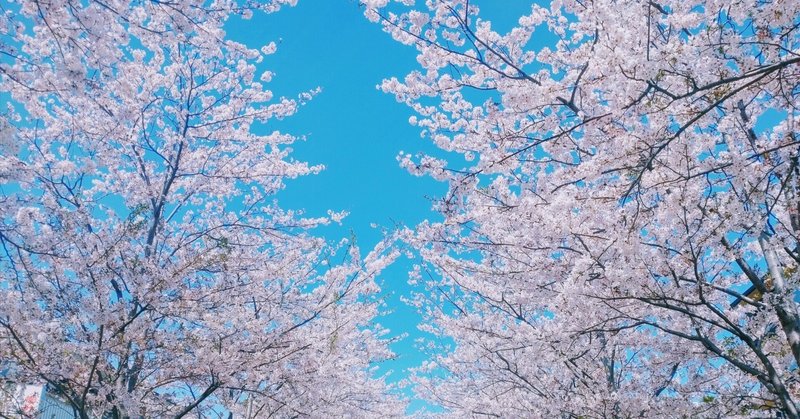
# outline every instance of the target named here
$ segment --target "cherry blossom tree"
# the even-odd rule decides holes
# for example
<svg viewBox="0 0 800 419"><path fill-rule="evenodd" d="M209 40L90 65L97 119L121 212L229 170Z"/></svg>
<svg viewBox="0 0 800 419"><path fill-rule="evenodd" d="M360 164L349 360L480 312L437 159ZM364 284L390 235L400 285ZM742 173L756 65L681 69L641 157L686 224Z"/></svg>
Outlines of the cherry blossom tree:
<svg viewBox="0 0 800 419"><path fill-rule="evenodd" d="M2 5L0 87L10 106L2 112L2 154L0 158L0 359L8 367L7 378L23 383L43 383L71 406L76 417L288 417L393 416L403 411L381 376L375 379L374 363L390 357L383 331L372 319L377 313L374 276L394 258L394 251L382 244L363 258L351 240L332 245L309 234L312 227L339 220L344 214L332 213L326 218L311 218L279 208L273 197L287 179L314 173L322 168L291 159L289 146L296 138L269 128L272 121L293 115L315 92L302 93L297 99L275 98L265 86L273 74L256 70L264 55L276 50L273 42L259 50L225 39L224 25L231 16L275 11L292 0L253 2L180 0L171 2L111 0L83 2L26 0Z"/></svg>
<svg viewBox="0 0 800 419"><path fill-rule="evenodd" d="M770 416L799 417L800 320L795 299L800 275L797 126L800 67L800 3L781 1L649 1L555 0L547 7L533 4L510 31L498 31L470 0L431 0L416 8L414 1L362 1L366 15L399 42L417 48L420 69L379 86L416 111L411 120L442 154L400 155L400 161L411 173L448 182L449 192L435 205L445 221L423 223L400 234L424 259L412 278L425 288L413 301L427 318L425 329L441 337L442 346L431 341L432 361L420 368L415 379L419 392L457 416L550 417L701 417Z"/></svg>

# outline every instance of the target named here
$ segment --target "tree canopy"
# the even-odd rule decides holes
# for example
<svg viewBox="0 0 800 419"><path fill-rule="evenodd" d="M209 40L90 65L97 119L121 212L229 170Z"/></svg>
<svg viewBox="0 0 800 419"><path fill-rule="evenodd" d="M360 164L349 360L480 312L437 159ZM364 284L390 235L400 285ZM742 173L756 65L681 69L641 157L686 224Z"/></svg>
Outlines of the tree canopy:
<svg viewBox="0 0 800 419"><path fill-rule="evenodd" d="M297 134L274 129L275 122L295 115L320 89L276 96L263 60L277 49L275 40L231 41L228 22L293 6L296 0L54 1L25 0L0 4L0 95L8 104L0 113L0 363L5 381L44 384L80 418L211 417L392 417L406 415L411 391L431 416L603 418L800 416L800 142L796 123L800 85L800 1L554 0L546 4L535 3L506 30L493 23L481 0L364 0L341 5L360 8L376 29L416 51L416 69L377 86L413 111L410 121L435 151L399 154L398 161L412 175L433 178L449 188L433 202L438 218L389 230L373 249L363 253L352 238L329 240L314 228L343 220L344 212L316 218L279 206L276 197L288 180L318 173L323 167L296 160L291 149ZM408 301L422 315L420 347L429 360L402 374L406 387L396 386L376 365L393 357L389 332L379 325L382 292L376 277L403 252L415 260Z"/></svg>
<svg viewBox="0 0 800 419"><path fill-rule="evenodd" d="M416 111L411 121L443 154L402 155L401 162L411 173L447 182L450 191L436 204L444 222L426 222L406 230L402 236L423 258L416 275L425 288L414 302L427 317L426 328L447 342L415 376L419 394L462 416L543 417L723 417L761 415L767 410L798 418L798 362L800 358L800 326L795 298L800 278L797 124L800 71L799 3L775 1L553 1L548 5L533 4L510 31L498 32L476 3L462 0L437 0L424 3L369 1L365 13L398 41L416 48L419 68L403 78L386 79L380 87Z"/></svg>
<svg viewBox="0 0 800 419"><path fill-rule="evenodd" d="M120 2L25 1L13 6L3 15L0 73L9 108L4 114L0 240L0 359L10 366L7 380L44 383L73 409L75 417L197 417L338 416L392 416L403 411L381 376L376 378L372 364L392 356L375 321L375 276L394 256L382 246L363 258L353 242L328 243L308 231L343 216L332 212L330 218L307 218L277 206L273 197L287 179L316 173L320 168L292 159L288 149L295 136L267 129L271 121L292 116L316 91L302 92L295 98L275 98L267 86L271 72L256 73L256 64L276 49L273 41L258 50L226 39L224 24L229 17L274 12L290 0L256 3L228 1Z"/></svg>

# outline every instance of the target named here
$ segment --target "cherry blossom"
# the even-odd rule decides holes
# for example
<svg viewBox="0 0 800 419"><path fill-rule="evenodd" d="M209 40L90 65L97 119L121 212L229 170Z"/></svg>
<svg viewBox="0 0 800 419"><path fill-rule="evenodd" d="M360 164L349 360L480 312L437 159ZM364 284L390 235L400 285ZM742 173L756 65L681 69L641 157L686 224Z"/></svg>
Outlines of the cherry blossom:
<svg viewBox="0 0 800 419"><path fill-rule="evenodd" d="M450 190L435 206L445 221L423 223L400 233L422 258L413 280L426 286L412 301L426 317L424 329L438 337L429 343L431 361L419 368L414 379L419 394L456 416L549 417L722 417L775 415L798 418L798 366L800 359L800 325L795 297L800 279L797 116L800 75L800 3L788 1L605 1L555 0L548 6L536 4L507 31L498 31L474 0L430 0L426 2L364 2L365 14L399 42L416 48L419 68L402 78L386 79L379 87L416 112L411 121L441 151L432 155L403 154L399 159L410 172L447 182Z"/></svg>
<svg viewBox="0 0 800 419"><path fill-rule="evenodd" d="M290 147L295 137L268 128L273 120L292 116L316 91L302 93L296 98L276 98L267 87L272 74L257 71L263 56L276 50L273 42L260 50L226 39L224 25L230 16L276 11L294 0L254 2L178 0L174 2L117 0L90 2L28 0L8 5L0 25L0 87L11 103L0 119L0 189L0 359L14 366L12 381L44 384L71 405L77 417L284 417L395 416L404 408L374 369L377 363L390 357L384 330L373 320L377 313L375 276L397 256L385 243L363 257L353 242L329 243L312 235L313 227L342 219L343 214L331 212L329 218L313 218L279 208L273 197L287 179L316 173L322 168L292 159Z"/></svg>

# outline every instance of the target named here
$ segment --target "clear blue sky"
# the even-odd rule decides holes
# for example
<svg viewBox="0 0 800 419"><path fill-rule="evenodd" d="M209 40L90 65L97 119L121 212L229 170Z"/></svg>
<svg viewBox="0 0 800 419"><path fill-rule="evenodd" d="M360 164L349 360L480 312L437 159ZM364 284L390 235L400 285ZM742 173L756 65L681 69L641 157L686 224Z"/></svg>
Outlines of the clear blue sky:
<svg viewBox="0 0 800 419"><path fill-rule="evenodd" d="M382 238L382 230L373 228L371 224L389 227L399 224L412 225L436 215L428 211L432 202L425 196L442 195L446 187L431 180L412 176L398 166L396 156L400 150L417 151L426 147L417 129L408 124L409 111L392 97L377 90L376 86L384 77L405 75L416 63L414 50L397 43L364 18L356 2L345 0L301 0L296 7L282 9L279 13L234 23L229 31L229 37L253 47L273 41L279 44L277 52L265 59L264 66L275 73L271 84L276 96L294 97L297 93L320 86L323 90L296 115L277 124L277 128L294 135L307 135L307 140L293 145L295 159L327 166L322 173L293 180L278 196L281 207L289 209L304 209L309 216L324 216L328 209L349 211L341 226L320 229L317 233L334 240L354 234L364 255ZM408 293L406 282L410 261L401 259L379 277L391 314L378 321L396 335L408 333L410 337L392 346L399 358L382 367L394 370L393 379L405 377L404 369L420 363L423 358L412 346L419 317L399 299Z"/></svg>
<svg viewBox="0 0 800 419"><path fill-rule="evenodd" d="M408 125L409 109L375 88L383 79L394 76L401 78L417 66L415 49L397 43L362 16L362 11L354 0L300 0L298 5L268 16L258 16L248 21L231 21L228 36L256 48L271 41L278 43L278 51L265 59L264 67L276 73L270 85L277 96L293 97L301 91L322 87L322 92L296 115L273 126L293 135L308 135L308 140L294 145L294 157L315 164L324 164L327 169L320 174L291 181L278 198L283 208L305 209L310 216L324 216L327 210L347 210L350 214L341 225L318 231L334 241L354 233L364 254L381 238L381 231L370 227L372 223L388 227L400 224L412 226L425 219L438 219L431 211L431 197L442 196L447 187L430 179L414 177L398 166L396 157L400 150L411 153L432 151L433 147L420 137L418 128ZM384 367L393 370L392 379L404 378L406 367L418 365L425 357L414 348L413 340L421 335L416 328L420 316L399 300L410 292L406 276L412 262L401 259L380 277L390 314L379 321L396 335L409 334L408 338L392 346L399 358ZM494 23L504 30L509 29L518 16L530 11L530 0L486 0L480 3L483 16L500 20Z"/></svg>

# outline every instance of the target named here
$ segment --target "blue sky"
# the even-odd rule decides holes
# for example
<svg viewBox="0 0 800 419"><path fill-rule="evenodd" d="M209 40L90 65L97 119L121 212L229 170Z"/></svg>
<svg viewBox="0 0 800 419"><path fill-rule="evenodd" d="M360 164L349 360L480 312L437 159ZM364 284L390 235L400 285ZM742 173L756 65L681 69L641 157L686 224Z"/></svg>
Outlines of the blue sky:
<svg viewBox="0 0 800 419"><path fill-rule="evenodd" d="M364 18L356 2L307 0L274 14L234 23L228 33L231 38L255 46L273 41L278 42L278 51L265 59L264 66L274 72L272 87L276 96L294 97L297 93L320 86L323 91L292 117L276 124L276 128L298 136L306 134L307 140L293 145L295 159L327 166L322 173L293 180L278 196L281 207L289 209L304 209L309 216L325 216L327 209L350 212L341 225L316 231L334 241L354 234L364 255L380 240L383 233L370 225L390 227L400 224L413 225L427 218L435 218L429 197L444 194L446 187L431 180L412 176L398 166L396 156L400 150L417 151L428 148L416 128L408 124L409 111L392 97L377 90L376 86L384 77L401 76L411 70L416 63L414 50L397 43ZM393 379L403 378L403 369L420 363L424 357L412 348L419 316L400 301L400 296L407 294L407 275L411 262L403 258L382 274L380 279L390 314L379 321L395 335L408 333L409 337L393 347L399 358L383 367L394 371Z"/></svg>
<svg viewBox="0 0 800 419"><path fill-rule="evenodd" d="M324 216L329 209L351 213L341 225L322 229L316 232L334 240L354 234L364 254L380 240L382 233L370 224L388 227L399 225L412 226L425 219L435 220L439 217L431 211L431 197L443 196L447 186L427 178L414 177L398 166L395 158L399 152L433 152L434 148L419 136L419 129L408 124L410 109L375 88L383 79L394 76L401 78L417 66L415 49L395 42L376 25L365 19L355 0L300 0L296 7L283 9L275 14L230 22L228 36L255 48L274 40L278 45L277 53L266 58L264 66L275 73L270 86L277 96L293 97L300 92L320 86L323 91L296 115L272 126L294 135L307 135L307 141L296 143L294 157L315 164L324 164L327 169L320 174L293 180L278 196L281 206L288 209L305 209L309 216ZM416 327L420 317L399 299L408 294L407 273L413 262L402 258L380 276L390 314L379 321L396 335L407 334L408 338L392 346L399 357L383 367L394 370L393 379L404 378L406 368L419 364L426 357L414 348L414 339L421 336ZM482 15L494 20L496 29L509 30L519 16L530 11L530 0L481 1Z"/></svg>

